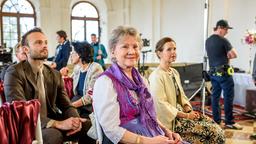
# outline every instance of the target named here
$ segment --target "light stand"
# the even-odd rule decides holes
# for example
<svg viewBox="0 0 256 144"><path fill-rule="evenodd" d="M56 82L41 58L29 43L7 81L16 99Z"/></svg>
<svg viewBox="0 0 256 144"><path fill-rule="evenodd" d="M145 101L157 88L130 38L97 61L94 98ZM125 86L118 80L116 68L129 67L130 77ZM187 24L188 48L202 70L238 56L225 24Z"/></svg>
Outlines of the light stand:
<svg viewBox="0 0 256 144"><path fill-rule="evenodd" d="M204 59L203 66L202 77L202 81L200 86L193 94L189 99L189 101L193 99L197 94L200 90L201 91L202 103L201 110L202 108L203 115L205 115L205 95L206 89L205 91L206 86L205 82L209 80L208 79L206 76L207 70L207 57L205 54Z"/></svg>
<svg viewBox="0 0 256 144"><path fill-rule="evenodd" d="M202 88L201 92L202 100L202 107L203 115L205 115L205 92L206 84L205 86L206 78L204 74L206 72L207 74L207 60L206 51L205 53L203 67L203 73Z"/></svg>
<svg viewBox="0 0 256 144"><path fill-rule="evenodd" d="M141 51L142 53L142 67L140 67L140 63L138 63L138 67L140 72L144 77L145 73L145 69L146 71L145 64L145 58L147 53L152 51L153 50L149 50L145 51Z"/></svg>
<svg viewBox="0 0 256 144"><path fill-rule="evenodd" d="M201 90L202 104L201 108L204 116L205 114L205 86L206 88L205 84L206 80L205 74L207 71L207 56L205 48L205 44L204 47L204 51L203 64L202 81L202 82L199 88L189 99L189 101L195 97L197 93ZM205 0L204 18L204 44L208 36L208 21L209 13L208 15L209 11L209 0Z"/></svg>

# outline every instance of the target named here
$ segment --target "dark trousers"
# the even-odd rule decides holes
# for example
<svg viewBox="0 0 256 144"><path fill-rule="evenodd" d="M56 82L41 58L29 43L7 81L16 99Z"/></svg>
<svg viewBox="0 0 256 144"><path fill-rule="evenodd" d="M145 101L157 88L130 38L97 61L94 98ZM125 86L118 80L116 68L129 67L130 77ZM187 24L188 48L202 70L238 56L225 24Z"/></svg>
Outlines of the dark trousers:
<svg viewBox="0 0 256 144"><path fill-rule="evenodd" d="M103 137L102 144L113 144L113 142L107 137L103 131L102 130L103 134Z"/></svg>
<svg viewBox="0 0 256 144"><path fill-rule="evenodd" d="M224 75L225 76L211 76L212 90L212 98L211 96L212 102L213 118L215 122L220 123L221 121L221 112L219 104L219 102L222 90L223 90L224 102L225 120L225 124L232 124L234 123L233 110L234 89L234 82L232 76L228 76Z"/></svg>
<svg viewBox="0 0 256 144"><path fill-rule="evenodd" d="M44 144L63 144L64 141L78 141L79 144L95 144L96 142L95 140L87 136L87 132L91 126L91 121L88 120L82 124L82 128L79 133L78 131L76 134L70 136L66 136L66 132L64 131L59 130L54 128L46 128L42 129L43 141Z"/></svg>
<svg viewBox="0 0 256 144"><path fill-rule="evenodd" d="M77 110L80 116L80 117L89 119L89 114L91 114L93 110L92 109L92 104L89 104L85 106L78 107ZM80 99L82 97L80 96L75 96L70 100L73 102L74 102Z"/></svg>

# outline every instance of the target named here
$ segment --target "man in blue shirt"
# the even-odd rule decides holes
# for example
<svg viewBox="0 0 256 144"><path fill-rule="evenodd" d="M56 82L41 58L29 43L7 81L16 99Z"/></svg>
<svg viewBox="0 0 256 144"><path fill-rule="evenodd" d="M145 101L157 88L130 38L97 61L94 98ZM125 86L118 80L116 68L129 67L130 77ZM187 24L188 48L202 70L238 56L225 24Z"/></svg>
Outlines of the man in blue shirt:
<svg viewBox="0 0 256 144"><path fill-rule="evenodd" d="M104 70L106 69L104 61L105 58L107 58L107 53L105 48L103 44L100 44L97 40L96 34L91 34L91 45L93 46L94 52L94 58L93 56L94 61L98 63L102 66Z"/></svg>

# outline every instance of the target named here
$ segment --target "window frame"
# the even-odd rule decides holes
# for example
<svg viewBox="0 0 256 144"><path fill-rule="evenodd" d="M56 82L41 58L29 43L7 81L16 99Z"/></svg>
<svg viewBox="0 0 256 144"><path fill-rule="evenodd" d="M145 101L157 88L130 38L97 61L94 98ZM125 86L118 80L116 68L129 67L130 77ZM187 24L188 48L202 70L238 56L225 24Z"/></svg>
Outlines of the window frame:
<svg viewBox="0 0 256 144"><path fill-rule="evenodd" d="M72 6L70 16L70 24L71 36L71 40L73 40L72 34L73 36L72 24L72 20L79 20L83 21L84 25L84 40L87 40L86 35L86 29L87 29L86 25L86 21L97 21L98 23L98 33L96 34L98 37L98 41L100 41L101 32L100 25L100 17L99 12L97 8L93 3L86 1L81 1L77 2ZM72 16L72 12L76 5L77 7L77 5L81 3L87 3L94 7L98 15L98 17L97 18L93 17L89 17L83 16L85 17Z"/></svg>
<svg viewBox="0 0 256 144"><path fill-rule="evenodd" d="M35 26L37 25L36 22L36 13L35 8L33 4L30 0L25 0L30 4L32 8L34 13L32 14L21 13L17 12L17 13L6 12L2 12L3 10L3 8L4 4L9 0L4 0L1 4L0 18L1 34L1 42L2 46L4 44L3 39L4 41L3 26L3 17L13 17L17 19L17 36L18 42L20 41L22 36L21 37L21 32L20 23L21 25L20 19L23 18L34 18L34 22Z"/></svg>

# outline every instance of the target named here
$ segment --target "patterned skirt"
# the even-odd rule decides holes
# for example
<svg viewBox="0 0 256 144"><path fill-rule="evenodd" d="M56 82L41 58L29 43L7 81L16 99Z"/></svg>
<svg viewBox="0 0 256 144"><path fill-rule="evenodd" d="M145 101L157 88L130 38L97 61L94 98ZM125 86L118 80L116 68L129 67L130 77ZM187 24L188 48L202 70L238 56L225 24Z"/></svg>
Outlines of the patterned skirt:
<svg viewBox="0 0 256 144"><path fill-rule="evenodd" d="M224 132L218 124L216 123L210 118L201 114L200 113L200 118L197 120L193 120L182 118L176 118L175 125L175 132L179 133L183 140L184 140L193 144L224 144L225 142L225 137Z"/></svg>

